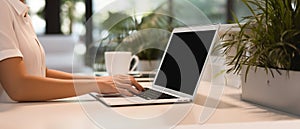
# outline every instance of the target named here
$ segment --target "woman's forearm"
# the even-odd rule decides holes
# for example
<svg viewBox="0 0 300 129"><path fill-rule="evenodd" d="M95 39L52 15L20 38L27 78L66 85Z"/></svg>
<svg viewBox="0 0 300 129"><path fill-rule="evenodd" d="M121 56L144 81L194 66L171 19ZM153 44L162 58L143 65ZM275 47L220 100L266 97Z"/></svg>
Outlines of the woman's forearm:
<svg viewBox="0 0 300 129"><path fill-rule="evenodd" d="M94 79L94 77L90 76L86 76L76 75L69 73L61 71L50 69L46 69L46 77L60 79Z"/></svg>
<svg viewBox="0 0 300 129"><path fill-rule="evenodd" d="M88 93L93 92L97 92L98 90L98 85L96 81L90 80L67 80L48 78L44 78L32 76L26 76L26 77L18 79L15 84L12 84L15 86L8 86L14 89L8 89L6 90L12 99L16 101L43 101L62 98L71 97Z"/></svg>

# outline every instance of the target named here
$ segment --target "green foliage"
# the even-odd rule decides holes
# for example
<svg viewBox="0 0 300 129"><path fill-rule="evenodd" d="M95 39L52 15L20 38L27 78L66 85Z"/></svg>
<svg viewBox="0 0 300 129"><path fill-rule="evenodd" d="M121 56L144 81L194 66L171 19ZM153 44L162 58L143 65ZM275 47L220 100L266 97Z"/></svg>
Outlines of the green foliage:
<svg viewBox="0 0 300 129"><path fill-rule="evenodd" d="M123 50L122 47L125 44L127 44L127 49L137 49L138 55L140 59L145 60L157 59L162 56L163 52L160 50L154 48L160 48L164 47L167 43L169 36L170 31L172 31L174 27L183 26L183 24L172 17L172 10L170 10L170 3L163 3L162 5L155 9L151 12L143 13L141 20L137 20L138 15L131 16L123 12L109 12L109 16L102 24L104 29L108 30L108 37L104 38L102 42L108 42L108 44L114 43L121 44L116 48L120 48L117 50Z"/></svg>
<svg viewBox="0 0 300 129"><path fill-rule="evenodd" d="M122 12L118 12L114 13L113 12L109 12L109 16L102 24L104 28L104 29L109 30L109 35L106 37L111 41L117 43L121 43L124 38L128 36L129 36L131 31L135 30L136 27L135 24L134 18Z"/></svg>
<svg viewBox="0 0 300 129"><path fill-rule="evenodd" d="M246 78L250 67L255 67L253 68L261 67L265 68L267 74L269 72L273 75L272 69L276 69L279 73L278 69L291 70L295 70L300 71L300 8L300 0L243 0L244 4L248 7L252 14L251 16L244 17L244 23L239 22L236 18L236 20L241 30L230 39L226 40L224 44L222 44L222 48L224 48L224 53L227 54L232 50L236 52L235 56L230 56L228 64L233 66L227 71L229 72L240 73L243 66L246 66Z"/></svg>
<svg viewBox="0 0 300 129"><path fill-rule="evenodd" d="M164 51L160 50L161 49L150 48L148 49L146 49L138 53L137 55L140 59L155 60L159 58L163 55Z"/></svg>
<svg viewBox="0 0 300 129"><path fill-rule="evenodd" d="M137 31L133 33L129 36L125 38L124 39L122 43L122 44L119 45L118 50L121 50L130 51L138 54L136 55L142 60L153 60L158 59L162 56L164 48L165 48L168 41L168 37L170 37L170 32L165 30L157 29L153 28L151 29L147 28L149 29L145 29Z"/></svg>

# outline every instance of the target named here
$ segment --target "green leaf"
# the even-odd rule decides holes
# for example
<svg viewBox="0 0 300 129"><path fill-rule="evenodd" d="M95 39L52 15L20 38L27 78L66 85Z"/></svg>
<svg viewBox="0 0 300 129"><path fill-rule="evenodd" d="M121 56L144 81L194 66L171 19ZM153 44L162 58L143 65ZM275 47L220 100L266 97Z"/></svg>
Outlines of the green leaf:
<svg viewBox="0 0 300 129"><path fill-rule="evenodd" d="M273 71L270 69L274 68L276 72L280 71L277 69L296 70L300 70L300 65L295 65L296 62L300 62L300 13L299 9L300 1L298 0L242 0L243 2L250 11L252 15L243 17L242 21L247 21L241 24L236 17L234 17L240 29L240 32L232 39L227 40L222 46L224 51L223 53L226 54L234 49L236 52L236 54L227 58L230 60L226 62L229 65L234 65L226 72L233 72L238 74L242 70L243 65L247 65L246 74L248 74L250 67L254 66L255 70L258 67L264 67L267 74L272 74L273 77L274 75Z"/></svg>

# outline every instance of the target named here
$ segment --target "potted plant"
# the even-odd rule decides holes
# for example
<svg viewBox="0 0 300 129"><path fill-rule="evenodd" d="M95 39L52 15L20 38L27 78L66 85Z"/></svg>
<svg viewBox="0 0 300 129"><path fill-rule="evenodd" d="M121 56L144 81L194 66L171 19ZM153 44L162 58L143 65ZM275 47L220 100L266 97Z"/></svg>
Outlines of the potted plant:
<svg viewBox="0 0 300 129"><path fill-rule="evenodd" d="M231 66L227 72L231 72L242 75L242 99L294 114L300 115L300 106L299 102L300 96L299 92L300 90L299 82L300 74L300 30L300 4L299 0L243 0L244 3L253 15L243 18L247 22L241 23L236 18L240 31L232 35L232 37L226 39L222 45L225 54L231 53L233 50L236 54L227 56L228 61L226 65ZM222 36L224 37L230 33L230 30Z"/></svg>
<svg viewBox="0 0 300 129"><path fill-rule="evenodd" d="M137 55L140 59L140 61L137 70L140 71L153 71L157 69L159 64L160 64L160 58L162 57L164 48L168 41L168 39L170 35L170 31L172 31L174 27L179 26L178 24L173 24L179 22L173 22L176 20L169 16L158 13L159 12L163 10L163 6L164 5L160 6L151 13L148 14L142 18L141 22L137 24L137 29L138 31L136 35L132 35L127 38L129 39L133 39L130 41L137 42L142 41L141 45L139 45L139 47ZM172 10L169 10L170 14Z"/></svg>
<svg viewBox="0 0 300 129"><path fill-rule="evenodd" d="M111 43L118 44L115 48L115 50L120 51L130 51L138 56L140 60L138 67L138 71L151 71L155 70L158 66L160 62L160 58L162 57L164 48L166 47L170 34L174 27L183 26L183 24L174 18L170 15L165 15L172 10L166 8L167 3L165 3L160 6L151 12L146 12L143 14L130 16L123 12L110 12L108 17L102 24L105 30L108 30L109 35L101 41L101 44L107 44L107 46L112 46ZM142 16L139 21L137 18ZM162 12L167 12L164 14L160 13Z"/></svg>

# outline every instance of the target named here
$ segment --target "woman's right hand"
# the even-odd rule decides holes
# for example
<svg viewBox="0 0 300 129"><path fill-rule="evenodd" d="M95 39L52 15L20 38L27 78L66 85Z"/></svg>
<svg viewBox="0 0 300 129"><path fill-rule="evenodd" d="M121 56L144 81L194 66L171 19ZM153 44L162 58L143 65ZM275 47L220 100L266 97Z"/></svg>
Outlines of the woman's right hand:
<svg viewBox="0 0 300 129"><path fill-rule="evenodd" d="M122 95L128 96L132 96L133 94L131 93L137 94L144 90L144 89L132 76L126 75L112 75L114 76L109 76L97 77L97 79L99 86L99 93L104 94L110 94L119 93Z"/></svg>

